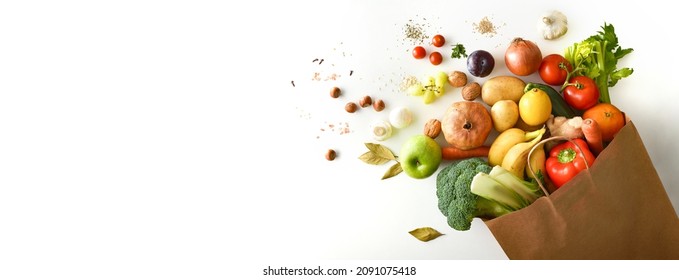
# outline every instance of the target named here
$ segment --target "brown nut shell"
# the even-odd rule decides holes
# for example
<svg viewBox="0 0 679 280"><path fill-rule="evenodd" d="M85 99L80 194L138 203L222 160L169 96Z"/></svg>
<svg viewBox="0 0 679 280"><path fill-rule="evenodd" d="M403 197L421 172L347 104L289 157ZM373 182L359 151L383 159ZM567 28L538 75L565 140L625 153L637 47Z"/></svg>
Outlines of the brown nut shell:
<svg viewBox="0 0 679 280"><path fill-rule="evenodd" d="M481 94L481 86L477 82L473 82L463 87L461 93L463 99L468 101L472 101L479 97Z"/></svg>
<svg viewBox="0 0 679 280"><path fill-rule="evenodd" d="M353 113L357 111L358 110L358 106L357 104L353 102L350 102L345 105L345 110L349 113Z"/></svg>
<svg viewBox="0 0 679 280"><path fill-rule="evenodd" d="M370 106L373 102L371 97L369 96L365 96L359 101L359 105L363 108Z"/></svg>
<svg viewBox="0 0 679 280"><path fill-rule="evenodd" d="M437 119L430 119L426 124L425 122L424 130L424 134L433 139L434 139L439 136L442 130L441 126L441 122Z"/></svg>
<svg viewBox="0 0 679 280"><path fill-rule="evenodd" d="M450 85L454 87L462 87L466 85L468 80L467 76L464 72L458 71L454 71L449 74L448 79Z"/></svg>
<svg viewBox="0 0 679 280"><path fill-rule="evenodd" d="M325 157L328 161L331 161L335 159L336 157L336 151L332 149L330 149L326 152Z"/></svg>
<svg viewBox="0 0 679 280"><path fill-rule="evenodd" d="M382 99L378 99L372 104L375 111L379 112L385 109L385 104L383 100Z"/></svg>
<svg viewBox="0 0 679 280"><path fill-rule="evenodd" d="M330 96L333 98L338 98L341 94L341 90L337 87L333 87L330 91Z"/></svg>

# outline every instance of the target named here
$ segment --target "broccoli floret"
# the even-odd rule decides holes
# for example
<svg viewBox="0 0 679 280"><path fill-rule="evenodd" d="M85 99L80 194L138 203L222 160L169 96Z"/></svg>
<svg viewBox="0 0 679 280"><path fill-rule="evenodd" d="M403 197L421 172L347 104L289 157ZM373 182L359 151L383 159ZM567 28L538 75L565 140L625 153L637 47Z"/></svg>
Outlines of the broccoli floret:
<svg viewBox="0 0 679 280"><path fill-rule="evenodd" d="M441 170L437 176L437 193L439 209L447 218L448 224L454 229L462 231L470 229L471 223L474 217L481 217L494 218L508 213L513 211L497 203L481 197L472 193L470 187L474 176L479 173L489 173L492 169L485 161L480 158L469 158L450 165Z"/></svg>
<svg viewBox="0 0 679 280"><path fill-rule="evenodd" d="M440 210L447 218L447 222L452 228L462 231L470 229L471 223L475 217L492 219L526 207L543 194L536 182L527 182L510 173L500 166L491 168L482 158L472 158L457 162L442 169L437 176L437 188L438 206Z"/></svg>
<svg viewBox="0 0 679 280"><path fill-rule="evenodd" d="M491 168L487 163L480 158L470 158L450 165L442 169L437 176L437 188L438 206L441 212L447 216L448 208L453 200L455 195L452 190L455 188L455 184L460 176L464 174L470 174L471 176L467 175L467 180L460 180L470 184L474 175L479 172L490 173Z"/></svg>

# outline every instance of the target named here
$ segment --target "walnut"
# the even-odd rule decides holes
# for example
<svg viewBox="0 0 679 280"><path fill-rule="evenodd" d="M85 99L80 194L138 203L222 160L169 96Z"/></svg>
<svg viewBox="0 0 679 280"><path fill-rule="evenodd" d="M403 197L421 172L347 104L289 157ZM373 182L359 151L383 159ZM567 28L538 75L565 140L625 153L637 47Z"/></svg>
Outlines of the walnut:
<svg viewBox="0 0 679 280"><path fill-rule="evenodd" d="M448 79L450 85L457 88L458 87L462 87L466 85L468 80L467 79L467 75L463 72L458 71L454 71L449 74Z"/></svg>
<svg viewBox="0 0 679 280"><path fill-rule="evenodd" d="M441 126L441 122L437 119L431 119L425 124L424 129L424 134L428 136L433 139L435 139L441 132L442 131Z"/></svg>
<svg viewBox="0 0 679 280"><path fill-rule="evenodd" d="M475 100L481 93L481 86L476 82L474 82L467 85L462 88L461 94L464 100L471 101Z"/></svg>

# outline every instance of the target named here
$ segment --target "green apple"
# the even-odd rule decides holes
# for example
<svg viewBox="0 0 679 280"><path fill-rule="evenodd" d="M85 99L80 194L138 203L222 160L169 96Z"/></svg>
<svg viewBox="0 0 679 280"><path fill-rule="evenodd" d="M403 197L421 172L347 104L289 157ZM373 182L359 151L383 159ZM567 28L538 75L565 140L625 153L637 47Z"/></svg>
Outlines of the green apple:
<svg viewBox="0 0 679 280"><path fill-rule="evenodd" d="M400 164L404 172L409 176L413 178L420 179L431 176L438 168L441 162L442 158L441 148L435 140L425 135L421 134L410 137L403 145L400 151L399 158Z"/></svg>

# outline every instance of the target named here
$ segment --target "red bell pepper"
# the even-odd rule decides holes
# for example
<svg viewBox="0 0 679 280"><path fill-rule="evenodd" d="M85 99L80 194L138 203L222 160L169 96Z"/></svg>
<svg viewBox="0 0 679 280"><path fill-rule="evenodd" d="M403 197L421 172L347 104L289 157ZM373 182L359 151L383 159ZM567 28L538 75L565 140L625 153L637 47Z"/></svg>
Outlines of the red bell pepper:
<svg viewBox="0 0 679 280"><path fill-rule="evenodd" d="M552 148L545 163L547 174L556 187L559 188L571 179L581 171L587 168L585 164L585 159L590 168L594 162L595 157L589 149L587 143L582 139L578 138L573 140L582 151L582 152L570 141L562 143Z"/></svg>

